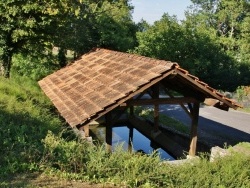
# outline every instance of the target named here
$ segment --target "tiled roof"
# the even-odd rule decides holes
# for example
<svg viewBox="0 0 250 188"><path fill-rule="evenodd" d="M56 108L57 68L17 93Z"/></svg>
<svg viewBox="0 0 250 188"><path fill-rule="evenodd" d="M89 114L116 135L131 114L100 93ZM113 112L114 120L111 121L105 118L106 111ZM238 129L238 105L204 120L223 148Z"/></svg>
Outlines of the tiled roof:
<svg viewBox="0 0 250 188"><path fill-rule="evenodd" d="M183 70L175 63L167 61L159 60L131 54L113 51L105 49L95 49L84 55L79 59L70 65L61 69L39 81L39 84L45 93L53 103L61 114L72 127L78 125L85 124L94 119L110 111L138 93L143 89L147 89L155 83L167 77L172 71L178 71L192 79L199 85L206 88L216 94L211 98L222 97L216 90L212 89L205 84ZM230 104L233 106L233 102L228 99Z"/></svg>

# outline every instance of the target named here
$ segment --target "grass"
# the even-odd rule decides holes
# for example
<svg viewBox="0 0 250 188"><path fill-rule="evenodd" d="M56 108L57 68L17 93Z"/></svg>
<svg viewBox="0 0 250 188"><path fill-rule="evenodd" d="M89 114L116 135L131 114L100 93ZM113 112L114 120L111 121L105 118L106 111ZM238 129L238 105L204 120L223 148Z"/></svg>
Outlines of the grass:
<svg viewBox="0 0 250 188"><path fill-rule="evenodd" d="M178 131L185 134L189 134L190 131L188 126L185 125L181 122L180 121L173 118L167 116L163 114L160 114L159 117L159 121L161 125L176 131ZM154 110L151 108L145 108L137 106L135 109L135 114L139 116L150 120L153 121L154 117Z"/></svg>
<svg viewBox="0 0 250 188"><path fill-rule="evenodd" d="M234 154L223 159L219 159L212 163L207 160L207 156L201 157L198 163L175 166L167 164L163 164L156 152L150 155L145 155L134 153L129 153L122 150L122 146L118 146L115 152L111 153L107 153L104 145L93 145L78 139L71 130L65 129L65 124L55 112L54 107L38 87L37 83L27 78L17 76L9 80L0 77L0 187L61 187L65 186L84 187L88 187L90 183L92 187L113 187L117 184L117 187L140 187L144 188L151 187L250 187L250 161L249 156ZM176 128L178 123L169 119L165 119L161 117L162 121ZM141 116L152 112L142 112ZM244 147L249 149L249 145L245 143Z"/></svg>
<svg viewBox="0 0 250 188"><path fill-rule="evenodd" d="M45 137L48 130L59 131L61 122L56 115L52 114L50 110L53 108L49 102L41 92L36 83L26 78L18 77L20 78L14 78L10 80L2 78L0 78L0 138L1 136L0 145L1 154L0 163L0 174L4 175L6 173L14 173L20 170L31 170L37 166L36 162L38 162L43 149L41 143L41 139Z"/></svg>
<svg viewBox="0 0 250 188"><path fill-rule="evenodd" d="M239 109L238 110L243 112L250 113L250 107L245 107L247 108Z"/></svg>

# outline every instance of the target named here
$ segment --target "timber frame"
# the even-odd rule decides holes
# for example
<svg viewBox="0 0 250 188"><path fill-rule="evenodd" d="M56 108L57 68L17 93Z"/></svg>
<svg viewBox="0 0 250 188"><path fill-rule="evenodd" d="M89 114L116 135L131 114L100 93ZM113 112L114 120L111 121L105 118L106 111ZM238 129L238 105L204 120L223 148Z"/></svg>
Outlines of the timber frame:
<svg viewBox="0 0 250 188"><path fill-rule="evenodd" d="M134 106L154 105L154 131L157 132L159 127L159 106L165 104L179 104L192 120L190 135L190 144L189 155L194 156L196 152L197 134L200 103L206 103L207 99L210 99L209 104L218 108L225 110L231 108L236 109L241 106L200 80L197 76L192 75L186 70L182 69L177 63L168 61L154 59L138 55L97 48L84 55L69 66L61 69L39 81L39 85L71 127L84 130L86 138L89 136L89 124L94 121L102 117L105 117L107 127L106 131L107 139L107 149L111 152L112 134L112 126L119 116L112 117L112 112L117 109L123 110L130 109L130 115L133 115ZM168 97L160 98L160 92L164 92ZM171 91L181 94L178 97L173 95ZM151 98L142 98L146 94Z"/></svg>

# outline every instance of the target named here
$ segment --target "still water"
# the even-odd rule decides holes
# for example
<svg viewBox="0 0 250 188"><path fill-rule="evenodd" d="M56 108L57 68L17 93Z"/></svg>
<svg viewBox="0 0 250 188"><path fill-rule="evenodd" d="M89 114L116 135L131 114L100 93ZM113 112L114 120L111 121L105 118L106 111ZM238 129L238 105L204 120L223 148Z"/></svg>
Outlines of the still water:
<svg viewBox="0 0 250 188"><path fill-rule="evenodd" d="M135 129L133 129L133 137L132 141L133 149L134 151L143 150L143 152L144 152L148 154L152 153L154 150L154 148L151 147L155 145L156 144L151 144L151 141L146 137L138 131ZM114 149L116 145L121 144L123 145L124 150L128 150L129 144L128 144L130 139L129 136L129 128L126 126L123 126L119 127L113 127L112 130L112 146ZM105 140L105 127L99 127L94 130L95 133L98 138L99 139L103 141ZM160 148L157 149L157 150L162 160L175 160L172 156L167 153L167 152Z"/></svg>

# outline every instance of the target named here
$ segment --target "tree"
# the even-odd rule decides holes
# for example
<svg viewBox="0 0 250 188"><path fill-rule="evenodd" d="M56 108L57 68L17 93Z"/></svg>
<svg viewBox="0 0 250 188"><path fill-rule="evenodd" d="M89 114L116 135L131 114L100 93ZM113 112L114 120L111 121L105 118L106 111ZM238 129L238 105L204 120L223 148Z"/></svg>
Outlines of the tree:
<svg viewBox="0 0 250 188"><path fill-rule="evenodd" d="M113 1L107 0L82 0L76 1L62 0L34 1L7 0L4 2L0 2L0 18L1 22L0 29L0 62L5 78L10 76L11 63L13 55L17 53L27 53L37 56L40 54L48 53L52 48L52 46L56 46L60 48L61 52L67 49L73 50L78 55L84 53L94 47L105 47L125 51L133 47L135 39L135 34L136 30L132 20L131 14L132 8L127 0L117 0ZM60 59L64 58L61 55Z"/></svg>
<svg viewBox="0 0 250 188"><path fill-rule="evenodd" d="M69 49L75 52L80 55L88 51L94 47L101 47L108 48L121 51L126 51L134 47L136 39L135 36L137 29L134 23L133 23L131 14L133 8L127 0L117 0L115 1L103 0L94 5L95 4L89 4L87 9L88 13L79 12L78 15L79 18L73 17L69 18L67 23L65 23L66 27L62 27L58 32L56 43L56 45L61 47L65 49Z"/></svg>
<svg viewBox="0 0 250 188"><path fill-rule="evenodd" d="M0 59L4 76L8 78L10 76L10 72L13 54L21 52L22 53L34 53L45 52L46 47L49 47L51 50L51 42L54 35L54 31L63 24L64 20L67 19L67 15L73 15L78 8L79 8L81 3L73 3L70 1L59 1L55 0L41 1L30 1L10 0L0 1L0 18L1 22L0 29L0 42L1 46L0 51Z"/></svg>
<svg viewBox="0 0 250 188"><path fill-rule="evenodd" d="M157 21L151 26L145 27L145 29L137 33L138 45L133 52L139 53L139 54L165 60L176 62L193 74L197 75L202 80L204 80L212 86L219 89L233 90L238 86L239 82L238 68L235 63L235 61L222 50L220 44L215 40L217 39L210 36L208 30L200 25L198 26L194 25L189 19L183 23L179 23L175 17L171 17L166 14L162 16L161 20Z"/></svg>
<svg viewBox="0 0 250 188"><path fill-rule="evenodd" d="M231 72L237 72L237 74L234 74L231 87L235 87L236 84L245 85L249 85L250 83L249 73L250 61L250 4L249 0L191 0L195 4L189 11L186 15L187 19L186 24L188 21L192 28L194 28L200 32L204 33L212 39L217 46L220 46L220 51L224 53L229 57L230 57L230 61L223 63L228 68L221 70L225 73L223 77L228 78L232 78L232 76L227 76L228 72L224 71L222 70L234 69L234 71L228 71ZM226 78L225 82L229 81Z"/></svg>

